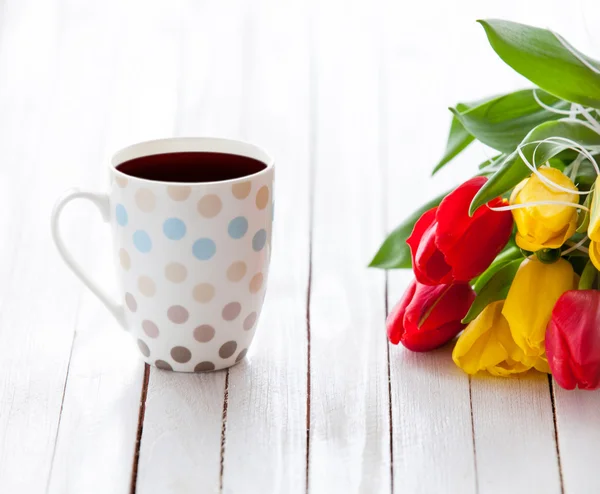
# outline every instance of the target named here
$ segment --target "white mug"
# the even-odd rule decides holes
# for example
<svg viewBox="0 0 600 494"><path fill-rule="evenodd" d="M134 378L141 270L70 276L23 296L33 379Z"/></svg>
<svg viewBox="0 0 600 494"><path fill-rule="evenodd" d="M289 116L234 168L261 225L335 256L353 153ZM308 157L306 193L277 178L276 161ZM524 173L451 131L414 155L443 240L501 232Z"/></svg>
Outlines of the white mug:
<svg viewBox="0 0 600 494"><path fill-rule="evenodd" d="M110 187L108 193L85 192L74 189L66 192L57 202L52 213L52 232L54 241L65 262L89 289L99 298L120 323L135 339L145 362L162 369L186 372L211 371L230 367L244 358L254 335L264 299L271 251L274 163L267 153L254 145L234 140L207 138L172 138L135 144L116 153L110 162ZM58 228L60 214L66 204L77 198L87 199L94 203L112 227L118 284L123 301L113 301L102 288L89 278L66 250ZM118 169L120 165L142 157L182 152L200 152L223 153L252 158L264 164L264 168L256 173L229 180L191 183L160 181L127 175Z"/></svg>

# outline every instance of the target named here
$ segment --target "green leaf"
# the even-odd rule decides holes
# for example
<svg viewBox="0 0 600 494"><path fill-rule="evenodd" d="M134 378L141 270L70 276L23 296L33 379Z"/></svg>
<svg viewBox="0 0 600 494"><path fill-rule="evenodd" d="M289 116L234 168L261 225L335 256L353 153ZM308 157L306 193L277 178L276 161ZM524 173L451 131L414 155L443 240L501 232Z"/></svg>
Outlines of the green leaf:
<svg viewBox="0 0 600 494"><path fill-rule="evenodd" d="M600 63L572 48L573 53L567 49L551 31L508 21L495 20L479 20L485 31L491 46L501 59L516 71L544 90L567 101L600 108Z"/></svg>
<svg viewBox="0 0 600 494"><path fill-rule="evenodd" d="M468 312L461 322L468 324L480 314L486 306L493 302L506 299L510 286L523 259L521 258L507 262L502 265L479 291Z"/></svg>
<svg viewBox="0 0 600 494"><path fill-rule="evenodd" d="M499 154L483 162L478 165L478 169L481 170L488 168L492 166L496 165L502 161L506 156L505 154Z"/></svg>
<svg viewBox="0 0 600 494"><path fill-rule="evenodd" d="M528 133L538 125L546 121L558 119L562 116L545 109L535 100L533 89L526 89L500 96L465 111L460 111L458 107L451 110L456 118L461 122L465 131L483 143L501 152L512 152ZM543 91L538 91L537 98L547 105L559 109L565 110L569 108L570 104Z"/></svg>
<svg viewBox="0 0 600 494"><path fill-rule="evenodd" d="M557 155L569 147L568 143L545 143L537 147L535 164L533 161L533 154L536 149L536 142L551 137L562 137L570 139L586 147L600 146L600 135L593 130L590 126L578 121L557 120L543 123L539 125L526 136L521 145L530 144L522 148L523 154L532 165L539 166ZM516 150L505 159L500 168L484 185L475 196L470 207L471 215L482 205L510 190L522 180L530 175L531 171L525 164Z"/></svg>
<svg viewBox="0 0 600 494"><path fill-rule="evenodd" d="M476 293L479 293L483 287L487 284L494 274L506 264L517 259L523 259L520 249L514 244L499 254L485 272L481 274L473 284L473 287Z"/></svg>
<svg viewBox="0 0 600 494"><path fill-rule="evenodd" d="M412 265L410 250L406 242L407 239L411 234L415 224L422 214L430 209L439 205L442 200L448 193L448 191L425 204L417 210L401 224L387 237L368 266L383 269L409 269Z"/></svg>
<svg viewBox="0 0 600 494"><path fill-rule="evenodd" d="M592 288L596 279L598 271L589 259L584 269L580 278L578 286L578 290L588 290Z"/></svg>
<svg viewBox="0 0 600 494"><path fill-rule="evenodd" d="M432 176L436 174L441 169L468 146L475 138L467 132L462 124L456 116L453 116L450 130L444 155L432 171Z"/></svg>

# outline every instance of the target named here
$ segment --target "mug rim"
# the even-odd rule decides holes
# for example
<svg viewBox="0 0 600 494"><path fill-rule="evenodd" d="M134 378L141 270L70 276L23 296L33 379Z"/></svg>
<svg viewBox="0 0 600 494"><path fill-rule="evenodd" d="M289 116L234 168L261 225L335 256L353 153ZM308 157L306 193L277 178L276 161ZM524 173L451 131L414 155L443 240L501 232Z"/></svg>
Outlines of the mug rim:
<svg viewBox="0 0 600 494"><path fill-rule="evenodd" d="M274 161L272 157L265 149L246 141L219 137L171 137L138 142L120 149L113 154L108 166L115 175L128 179L153 184L170 186L200 186L229 185L243 182L247 180L256 178L268 173L274 169ZM178 153L179 152L211 152L235 155L254 159L264 164L265 168L257 172L232 179L206 182L183 182L154 180L130 175L119 170L117 166L132 160L149 156L164 154Z"/></svg>

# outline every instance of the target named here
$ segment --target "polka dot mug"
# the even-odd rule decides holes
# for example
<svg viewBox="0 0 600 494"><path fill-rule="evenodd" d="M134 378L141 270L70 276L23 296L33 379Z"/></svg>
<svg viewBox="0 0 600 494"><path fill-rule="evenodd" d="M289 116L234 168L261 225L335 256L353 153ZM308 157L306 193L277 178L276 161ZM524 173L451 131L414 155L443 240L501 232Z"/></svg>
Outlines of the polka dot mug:
<svg viewBox="0 0 600 494"><path fill-rule="evenodd" d="M58 249L65 262L91 291L99 298L124 328L132 334L145 361L162 369L185 372L211 371L230 367L244 358L254 335L264 299L271 251L274 163L267 153L251 144L232 140L208 138L173 138L135 144L116 153L110 164L110 187L108 193L94 193L73 189L65 193L56 203L52 216L52 234ZM58 220L65 205L78 197L95 204L112 228L118 283L122 301L113 301L109 295L85 274L66 249L58 228ZM254 159L261 164L258 171L227 179L208 181L170 181L127 174L125 164L142 158L162 156L165 167L173 153L216 153ZM196 166L216 166L204 164L200 158Z"/></svg>

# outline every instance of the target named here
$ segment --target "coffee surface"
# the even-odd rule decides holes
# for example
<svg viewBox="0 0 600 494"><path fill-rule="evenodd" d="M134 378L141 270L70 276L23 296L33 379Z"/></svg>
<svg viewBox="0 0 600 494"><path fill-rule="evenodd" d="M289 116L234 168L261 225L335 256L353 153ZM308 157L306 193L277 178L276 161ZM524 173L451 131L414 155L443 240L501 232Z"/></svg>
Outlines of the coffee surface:
<svg viewBox="0 0 600 494"><path fill-rule="evenodd" d="M176 152L141 157L123 163L117 166L118 170L130 176L154 181L195 183L224 181L252 175L266 168L265 164L252 158L225 153L205 152Z"/></svg>

